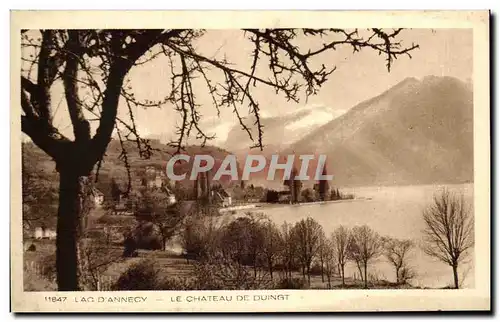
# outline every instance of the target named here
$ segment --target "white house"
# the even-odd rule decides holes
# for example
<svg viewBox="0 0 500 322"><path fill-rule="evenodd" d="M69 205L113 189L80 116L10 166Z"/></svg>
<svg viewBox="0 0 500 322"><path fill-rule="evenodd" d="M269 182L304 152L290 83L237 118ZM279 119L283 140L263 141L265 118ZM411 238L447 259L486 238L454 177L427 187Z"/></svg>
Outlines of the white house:
<svg viewBox="0 0 500 322"><path fill-rule="evenodd" d="M213 191L212 194L215 202L222 205L222 207L228 207L232 205L232 198L231 196L226 190L222 189L218 189L217 191Z"/></svg>
<svg viewBox="0 0 500 322"><path fill-rule="evenodd" d="M42 239L44 234L43 229L41 227L37 227L35 228L34 237L36 239Z"/></svg>
<svg viewBox="0 0 500 322"><path fill-rule="evenodd" d="M46 229L45 231L44 238L47 239L55 239L57 235L56 231L55 231L51 229Z"/></svg>
<svg viewBox="0 0 500 322"><path fill-rule="evenodd" d="M166 194L168 199L167 199L168 204L171 205L176 203L176 199L175 195L171 189L166 185L165 184L162 188L162 189Z"/></svg>
<svg viewBox="0 0 500 322"><path fill-rule="evenodd" d="M145 172L145 183L146 187L150 189L157 188L161 188L163 185L165 175L164 172L158 169L153 166L147 166Z"/></svg>
<svg viewBox="0 0 500 322"><path fill-rule="evenodd" d="M176 203L176 198L174 194L170 194L168 197L168 204L171 205Z"/></svg>
<svg viewBox="0 0 500 322"><path fill-rule="evenodd" d="M91 192L92 196L94 200L94 204L98 207L102 206L104 203L104 194L97 189L95 188L93 188Z"/></svg>
<svg viewBox="0 0 500 322"><path fill-rule="evenodd" d="M50 229L42 227L36 227L34 233L34 238L37 239L55 239L57 235L56 233L57 232L52 229Z"/></svg>

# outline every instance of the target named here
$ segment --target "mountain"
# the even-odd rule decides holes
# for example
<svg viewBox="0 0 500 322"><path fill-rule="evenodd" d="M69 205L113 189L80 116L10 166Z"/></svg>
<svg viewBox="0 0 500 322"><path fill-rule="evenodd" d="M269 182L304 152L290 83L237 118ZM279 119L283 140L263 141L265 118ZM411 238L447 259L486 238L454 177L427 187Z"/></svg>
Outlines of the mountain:
<svg viewBox="0 0 500 322"><path fill-rule="evenodd" d="M261 117L260 120L264 130L264 141L263 143L265 152L274 152L282 150L287 146L301 139L311 131L333 119L336 115L335 111L326 106L318 105L309 105L292 111L282 115L271 117ZM243 130L240 124L236 124L231 127L228 133L226 141L221 145L226 149L239 155L250 151L248 148L254 144L250 139L247 132ZM255 125L256 120L253 115L245 119L245 123L252 131L255 141L257 134L257 129Z"/></svg>
<svg viewBox="0 0 500 322"><path fill-rule="evenodd" d="M334 175L334 185L373 185L450 183L472 182L473 178L473 94L471 85L451 77L428 76L420 80L408 78L376 97L361 103L339 117L316 129L284 150L281 154L292 153L299 154L326 153L329 173Z"/></svg>

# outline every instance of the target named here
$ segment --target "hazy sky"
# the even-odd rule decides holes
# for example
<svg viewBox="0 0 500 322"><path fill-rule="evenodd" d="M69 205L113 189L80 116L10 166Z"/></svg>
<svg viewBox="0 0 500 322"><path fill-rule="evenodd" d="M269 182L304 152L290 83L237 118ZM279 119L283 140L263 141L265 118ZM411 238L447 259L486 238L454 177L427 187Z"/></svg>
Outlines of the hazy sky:
<svg viewBox="0 0 500 322"><path fill-rule="evenodd" d="M337 69L322 88L319 94L298 104L288 102L281 96L277 96L274 91L260 86L252 91L260 102L262 115L267 116L281 115L302 108L321 107L321 113L330 113L336 117L358 103L377 95L408 77L422 78L428 75L456 77L464 81L470 81L472 74L472 31L468 29L412 29L400 33L403 44L409 46L413 43L419 44L420 48L412 52L412 59L404 55L394 62L389 74L386 68L384 58L370 50L363 50L353 55L351 49L347 47L326 53L318 58L318 62L337 65ZM239 68L248 69L251 62L250 56L253 45L244 38L243 32L236 30L211 30L195 45L206 56L226 57ZM129 74L136 97L147 99L159 99L168 94L170 71L166 58L158 58L153 63L133 69ZM142 135L150 135L161 136L165 139L173 138L174 124L179 121L179 116L170 106L160 109L140 109L136 111L137 124ZM231 109L222 110L219 119L209 97L203 87L197 97L202 106L200 110L203 117L203 128L209 133L215 133L218 137L217 141L224 141L228 130L236 121ZM65 135L72 136L66 109L60 107L54 121ZM248 113L248 107L242 107L240 112L244 115ZM124 108L121 104L119 115L124 115ZM61 97L54 97L53 102L58 103ZM266 72L260 68L261 73Z"/></svg>

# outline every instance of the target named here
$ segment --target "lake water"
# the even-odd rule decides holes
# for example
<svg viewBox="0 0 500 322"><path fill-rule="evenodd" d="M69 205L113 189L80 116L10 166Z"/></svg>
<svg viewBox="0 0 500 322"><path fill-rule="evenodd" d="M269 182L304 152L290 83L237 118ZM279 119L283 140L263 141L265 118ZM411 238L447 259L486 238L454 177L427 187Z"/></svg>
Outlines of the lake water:
<svg viewBox="0 0 500 322"><path fill-rule="evenodd" d="M453 276L451 267L430 257L423 253L418 244L422 242L422 230L424 226L422 215L422 210L433 201L433 195L445 186L440 185L422 186L359 187L342 189L342 192L354 194L358 200L345 201L321 204L274 206L264 207L254 211L263 212L279 225L285 221L289 223L294 223L309 216L313 218L322 225L328 237L340 224L349 227L366 224L382 235L400 238L409 238L416 242L417 246L411 255L410 262L417 274L416 278L411 283L416 286L437 288L453 285ZM374 262L369 271L382 279L394 281L395 277L394 268L381 257ZM462 282L462 288L472 288L474 284L473 252L471 251L468 262L462 263L459 269L459 278ZM464 194L467 202L471 205L473 204L473 184L463 184L459 185L445 185L449 190ZM351 276L357 272L353 264L346 268L346 276Z"/></svg>

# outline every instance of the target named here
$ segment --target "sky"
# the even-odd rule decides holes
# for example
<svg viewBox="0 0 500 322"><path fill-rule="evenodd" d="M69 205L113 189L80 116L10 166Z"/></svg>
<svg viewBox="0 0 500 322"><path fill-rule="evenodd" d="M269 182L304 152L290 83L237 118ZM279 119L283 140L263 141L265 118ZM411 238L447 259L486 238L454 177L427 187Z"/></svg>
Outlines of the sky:
<svg viewBox="0 0 500 322"><path fill-rule="evenodd" d="M390 73L386 69L384 57L370 50L366 50L353 54L351 49L346 47L321 55L314 63L323 63L337 66L337 70L332 74L316 96L310 97L308 101L303 100L299 103L288 102L284 97L276 95L274 90L260 86L252 90L260 105L262 116L269 117L291 113L300 109L318 109L317 117L325 120L329 120L342 114L357 104L379 94L408 77L422 78L429 75L442 76L452 76L467 82L472 79L472 29L412 29L403 31L400 38L404 45L418 44L420 48L412 51L412 58L403 55L393 63ZM240 30L209 30L196 44L197 50L210 57L225 57L237 67L246 70L250 66L252 45ZM166 58L160 57L150 63L132 69L128 75L134 92L138 98L151 99L159 99L168 94L170 71ZM180 119L178 113L170 106L166 105L161 109L156 108L140 109L135 111L138 128L142 136L153 136L165 140L174 139L173 132ZM200 93L197 97L202 117L202 127L207 133L216 135L215 145L225 141L228 131L236 122L236 118L231 109L221 110L219 118L204 88L194 88ZM62 97L62 87L54 90L53 103L59 106L53 123L68 137L72 137L72 131ZM124 118L126 108L121 101L119 115ZM266 67L264 63L258 71L266 76ZM239 111L244 115L248 113L248 107L242 107ZM303 122L316 123L310 117ZM209 74L211 78L218 79L216 74ZM306 43L298 46L317 45Z"/></svg>

